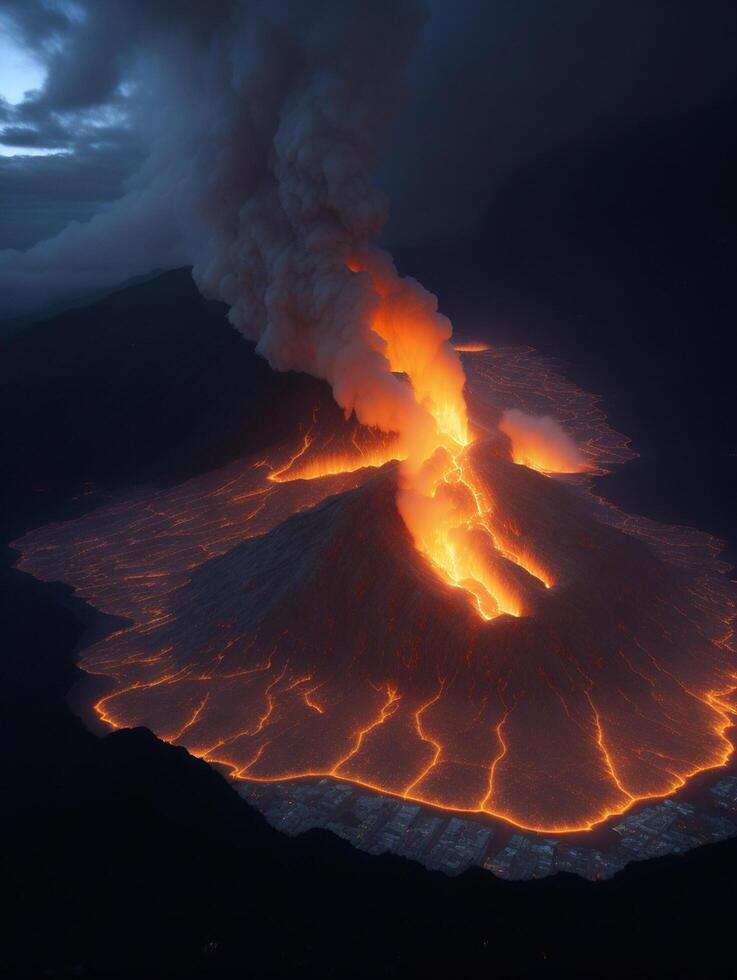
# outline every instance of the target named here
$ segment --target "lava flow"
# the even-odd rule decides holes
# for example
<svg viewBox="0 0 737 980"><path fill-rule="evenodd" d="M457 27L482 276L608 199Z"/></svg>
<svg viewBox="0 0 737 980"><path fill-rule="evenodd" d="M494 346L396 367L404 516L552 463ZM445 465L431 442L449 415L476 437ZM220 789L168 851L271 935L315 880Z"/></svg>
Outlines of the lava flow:
<svg viewBox="0 0 737 980"><path fill-rule="evenodd" d="M479 614L487 620L504 613L519 617L526 612L524 572L549 586L553 583L549 575L538 576L539 564L525 561L521 549L504 549L492 527L492 507L487 493L474 474L467 449L471 443L464 392L465 376L457 351L450 346L451 324L436 313L434 298L407 285L369 249L362 258L353 257L348 265L352 272L369 276L378 301L370 327L386 344L384 352L392 371L407 376L417 404L429 417L427 426L399 424L399 440L404 449L396 504L417 548L446 582L471 594Z"/></svg>
<svg viewBox="0 0 737 980"><path fill-rule="evenodd" d="M609 429L593 397L575 388L532 351L493 348L464 354L470 424L450 411L452 384L436 402L422 365L394 347L388 315L383 329L393 369L408 376L433 422L418 453L399 429L394 437L333 416L328 404L309 414L302 435L291 444L169 489L139 495L69 522L33 531L18 542L20 567L45 580L65 580L99 609L129 623L84 651L79 666L110 684L94 707L111 727L143 725L239 779L267 781L327 775L439 807L494 815L521 827L552 833L590 829L644 799L672 794L696 773L728 761L737 681L732 633L736 594L717 557L719 544L701 533L625 515L591 493L590 478L632 457L626 440Z"/></svg>

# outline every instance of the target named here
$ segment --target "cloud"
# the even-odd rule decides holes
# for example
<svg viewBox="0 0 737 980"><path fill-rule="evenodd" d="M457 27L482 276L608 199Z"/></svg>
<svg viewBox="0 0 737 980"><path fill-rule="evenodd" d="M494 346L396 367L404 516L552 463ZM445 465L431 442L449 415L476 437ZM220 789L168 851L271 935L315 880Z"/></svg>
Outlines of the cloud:
<svg viewBox="0 0 737 980"><path fill-rule="evenodd" d="M526 0L517 3L429 0L427 17L411 57L410 76L415 94L402 115L401 134L385 157L377 182L388 191L393 202L385 237L388 244L429 249L431 240L451 239L475 224L508 178L522 166L562 146L576 144L645 118L682 111L734 94L737 83L731 40L737 14L732 3L698 4L697 0L668 4L622 5L619 0L565 1L549 6ZM90 155L89 148L104 145L120 155L119 172L134 176L145 106L134 84L154 52L176 47L184 36L214 38L220 24L239 16L259 22L267 11L273 21L291 17L289 4L190 0L94 0L2 0L0 23L45 71L45 83L17 107L0 100L0 144L9 152L65 152L80 160L80 169L92 181L93 193L72 210L63 181L70 169L59 168L58 203L46 193L30 207L26 233L14 222L11 238L0 237L0 247L26 247L47 229L58 230L57 217L61 212L84 221L102 205L90 165L96 158L108 169L110 154ZM301 5L318 17L324 5L317 1ZM360 9L363 4L347 0L341 6ZM49 222L40 218L43 207L49 208ZM28 189L32 190L36 172L31 168ZM106 203L120 196L117 186Z"/></svg>
<svg viewBox="0 0 737 980"><path fill-rule="evenodd" d="M3 202L0 233L0 316L23 312L71 298L88 289L113 284L138 273L187 261L171 180L157 181L163 167L144 163L155 151L162 155L156 129L176 128L176 120L166 120L167 105L150 107L150 95L164 79L156 67L166 46L180 50L183 39L189 38L194 48L206 46L211 28L226 21L234 5L230 3L202 4L195 0L155 0L133 7L122 0L98 0L75 3L34 0L7 0L2 9L3 22L47 70L43 86L16 105L0 102L0 143L18 150L49 151L52 155L0 157L0 188ZM186 113L183 103L176 102L180 121Z"/></svg>
<svg viewBox="0 0 737 980"><path fill-rule="evenodd" d="M8 248L25 250L42 240L56 236L72 221L88 220L126 193L126 182L131 172L140 166L143 157L142 148L130 144L123 153L119 146L91 148L74 155L68 153L30 157L0 157L0 239Z"/></svg>
<svg viewBox="0 0 737 980"><path fill-rule="evenodd" d="M574 441L566 432L560 423L549 416L532 416L520 410L514 409L505 411L499 424L500 430L508 436L511 443L514 462L547 473L576 473L585 471L588 467L587 461Z"/></svg>

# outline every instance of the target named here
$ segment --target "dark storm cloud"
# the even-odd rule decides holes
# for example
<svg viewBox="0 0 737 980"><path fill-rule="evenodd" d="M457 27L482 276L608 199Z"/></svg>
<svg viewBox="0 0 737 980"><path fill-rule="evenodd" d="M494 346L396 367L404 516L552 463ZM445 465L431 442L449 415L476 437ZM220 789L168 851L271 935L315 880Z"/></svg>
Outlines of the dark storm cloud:
<svg viewBox="0 0 737 980"><path fill-rule="evenodd" d="M101 119L89 125L75 121L73 129L54 120L43 127L16 125L6 126L2 132L2 142L7 145L17 147L60 149L71 151L80 151L90 147L108 146L123 151L133 142L130 128L124 125L106 125Z"/></svg>
<svg viewBox="0 0 737 980"><path fill-rule="evenodd" d="M19 156L0 157L0 241L8 249L27 249L42 240L57 235L72 221L86 221L111 202L123 196L128 177L143 161L143 149L132 142L124 145L116 141L109 145L90 147L76 153L27 157Z"/></svg>
<svg viewBox="0 0 737 980"><path fill-rule="evenodd" d="M577 144L654 115L668 115L723 98L737 91L733 53L737 7L729 1L671 0L561 0L555 4L542 0L429 0L429 13L409 69L416 96L403 117L378 179L391 198L391 219L386 235L387 243L428 243L472 224L513 170L560 146ZM289 4L188 0L62 0L0 0L0 17L46 68L45 84L16 107L0 99L0 141L12 147L55 151L40 164L32 157L0 159L0 247L25 248L60 229L67 219L87 220L132 189L139 219L146 217L145 240L167 242L167 254L151 258L157 267L184 258L186 251L177 246L176 203L152 189L153 162L140 169L144 145L156 143L154 98L172 98L173 112L186 112L186 98L196 99L194 65L182 78L191 95L162 90L154 64L190 37L201 51L214 43L221 27L243 11L269 9L275 18L293 16L295 8L305 22L319 15L325 3ZM117 252L106 246L110 277L133 274L130 250L119 236ZM56 253L54 276L64 262L79 270L68 244L83 237L75 228L68 243L44 246L44 267ZM5 289L4 307L24 302L23 289L35 300L40 292L19 273ZM363 4L345 1L337 7L360 9ZM266 83L254 75L254 88Z"/></svg>
<svg viewBox="0 0 737 980"><path fill-rule="evenodd" d="M16 125L6 126L2 131L2 142L8 146L32 148L67 148L72 144L72 140L64 127L58 124L41 129L33 127Z"/></svg>
<svg viewBox="0 0 737 980"><path fill-rule="evenodd" d="M221 20L223 11L229 6L226 0L206 4L196 0L93 0L3 0L0 13L15 29L22 42L44 62L48 74L44 86L21 106L22 115L39 118L46 113L76 111L114 103L119 96L119 88L137 57L139 44L145 39L154 41L163 34L194 30L205 32Z"/></svg>
<svg viewBox="0 0 737 980"><path fill-rule="evenodd" d="M0 17L22 43L46 69L44 85L16 106L0 103L0 143L9 146L84 153L90 146L118 145L123 156L129 152L129 144L137 139L125 122L133 107L126 82L133 74L144 47L152 48L168 35L198 31L205 39L209 30L220 21L229 4L222 0L208 5L197 0L147 0L138 4L120 0L96 0L92 2L65 2L61 0L1 0Z"/></svg>
<svg viewBox="0 0 737 980"><path fill-rule="evenodd" d="M121 0L0 0L1 21L46 69L45 83L16 106L0 102L0 142L12 148L53 151L48 157L0 157L1 218L0 225L0 301L0 316L32 307L143 271L145 266L164 266L187 261L175 219L176 204L169 189L149 183L152 170L141 171L145 147L156 141L156 135L145 131L157 108L148 106L151 97L163 99L156 70L157 52L181 45L187 37L206 49L214 29L224 24L235 5L224 0L206 5L198 0L152 0L134 4ZM23 256L16 251L34 246ZM126 201L116 212L115 201Z"/></svg>

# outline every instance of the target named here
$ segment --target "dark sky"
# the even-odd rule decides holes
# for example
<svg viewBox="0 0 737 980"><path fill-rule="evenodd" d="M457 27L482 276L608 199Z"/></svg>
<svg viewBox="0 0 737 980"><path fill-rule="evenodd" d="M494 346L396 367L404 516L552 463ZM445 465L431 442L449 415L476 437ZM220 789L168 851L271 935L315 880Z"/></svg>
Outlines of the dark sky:
<svg viewBox="0 0 737 980"><path fill-rule="evenodd" d="M737 4L713 0L460 0L435 0L412 69L416 102L403 117L383 177L390 192L397 236L439 232L470 221L515 167L566 148L613 135L635 123L655 117L681 114L737 94Z"/></svg>
<svg viewBox="0 0 737 980"><path fill-rule="evenodd" d="M391 219L384 239L391 246L411 246L466 230L516 168L556 152L612 135L640 121L687 114L737 95L737 4L728 0L431 0L410 69L412 96L396 128L378 177L391 200ZM102 0L90 6L85 30L79 30L84 6L35 0L0 0L0 52L5 62L0 75L0 120L5 156L0 156L0 248L24 249L60 231L71 220L84 221L124 194L127 179L139 168L145 155L140 131L129 123L127 79L141 49L155 36L165 36L173 18L206 18L208 6L191 2ZM40 90L19 101L17 90L25 78L43 79Z"/></svg>

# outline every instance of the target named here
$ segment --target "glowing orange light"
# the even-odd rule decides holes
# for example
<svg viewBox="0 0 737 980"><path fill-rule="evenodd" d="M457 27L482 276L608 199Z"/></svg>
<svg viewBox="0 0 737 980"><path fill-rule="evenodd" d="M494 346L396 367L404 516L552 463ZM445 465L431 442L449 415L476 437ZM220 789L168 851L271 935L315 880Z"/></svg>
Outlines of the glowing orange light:
<svg viewBox="0 0 737 980"><path fill-rule="evenodd" d="M508 436L511 442L513 458L515 462L543 473L563 473L567 474L584 472L590 467L583 455L558 422L549 417L536 418L519 411L509 411L504 413L499 423L500 430Z"/></svg>
<svg viewBox="0 0 737 980"><path fill-rule="evenodd" d="M453 345L455 350L460 353L482 353L491 349L489 345L482 343L457 343Z"/></svg>
<svg viewBox="0 0 737 980"><path fill-rule="evenodd" d="M413 292L391 291L380 275L355 257L348 263L352 272L368 271L381 298L372 328L386 342L386 355L393 371L407 375L418 403L426 409L434 421L434 438L429 443L425 434L415 442L408 433L403 433L405 447L397 505L418 549L425 554L438 573L451 585L468 591L480 616L488 620L501 614L524 615L524 603L504 562L517 562L516 553L498 551L490 520L490 508L472 472L465 450L470 443L467 409L464 394L465 374L447 335L427 328L428 312ZM488 349L485 344L460 345L460 349L480 352ZM524 567L530 572L535 563L528 561Z"/></svg>
<svg viewBox="0 0 737 980"><path fill-rule="evenodd" d="M469 603L441 585L421 615L436 602L455 627L435 648L422 620L393 659L382 660L368 637L352 651L351 671L345 671L321 631L333 613L327 600L310 646L296 654L304 619L290 619L288 603L279 614L293 631L271 643L237 619L243 594L261 583L237 577L231 604L190 631L179 596L201 566L282 525L288 517L371 479L357 468L395 458L397 438L356 428L353 420L325 423L316 412L297 443L174 488L115 505L70 523L31 532L20 544L23 568L47 580L65 579L98 608L134 622L86 651L80 666L114 681L115 689L95 704L96 715L112 728L142 724L241 780L264 782L327 776L450 811L493 815L521 828L553 834L588 830L646 800L673 794L697 773L726 764L733 750L728 734L737 707L733 636L734 594L716 567L717 546L692 532L655 525L608 509L598 531L569 533L580 513L559 511L569 489L512 464L503 446L496 463L490 464L492 441L458 442L436 422L437 443L429 455L407 456L400 473L399 506L418 548L446 585L462 590ZM688 588L668 587L632 621L619 611L648 582L620 578L607 634L597 636L598 619L586 620L590 601L607 605L607 593L595 580L609 573L613 533L655 552L679 555L663 580L671 583L681 566L693 569ZM542 368L494 351L470 360L474 396L502 388L552 391L559 382ZM550 413L582 425L588 462L626 458L626 440L618 440L570 387L557 396ZM347 549L364 548L367 534L354 510ZM569 811L560 812L561 783L575 773ZM500 614L527 616L530 598L542 605L525 621L499 621ZM574 659L570 649L577 637L588 660ZM357 605L363 595L358 589L341 597ZM554 766L537 761L550 745ZM332 550L322 556L327 567L339 560ZM547 772L553 793L537 786Z"/></svg>

